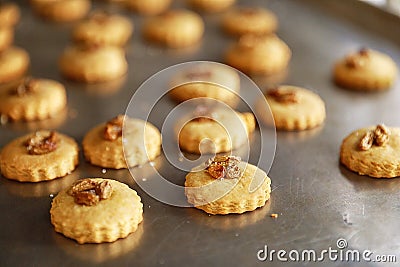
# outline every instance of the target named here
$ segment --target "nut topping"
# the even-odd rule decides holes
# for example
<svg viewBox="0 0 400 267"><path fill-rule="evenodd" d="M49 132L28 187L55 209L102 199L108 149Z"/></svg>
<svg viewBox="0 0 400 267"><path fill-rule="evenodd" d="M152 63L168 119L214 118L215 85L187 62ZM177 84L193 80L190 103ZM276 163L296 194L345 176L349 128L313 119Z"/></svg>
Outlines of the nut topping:
<svg viewBox="0 0 400 267"><path fill-rule="evenodd" d="M37 87L38 84L36 79L30 78L25 78L17 87L12 89L10 92L11 95L16 95L20 97L22 97L26 95L34 92Z"/></svg>
<svg viewBox="0 0 400 267"><path fill-rule="evenodd" d="M34 155L41 155L49 153L55 150L56 150L58 143L58 135L53 131L47 136L43 136L40 132L36 132L35 135L28 139L25 143L25 145L29 154Z"/></svg>
<svg viewBox="0 0 400 267"><path fill-rule="evenodd" d="M384 146L389 140L390 135L390 131L385 125L381 124L378 124L375 129L369 131L364 135L359 144L359 148L363 151L365 151L369 150L372 146L373 145L380 146Z"/></svg>
<svg viewBox="0 0 400 267"><path fill-rule="evenodd" d="M370 50L366 48L362 48L356 53L358 54L353 54L346 57L345 62L346 66L353 69L362 67L366 64L366 60L368 59L370 52Z"/></svg>
<svg viewBox="0 0 400 267"><path fill-rule="evenodd" d="M105 128L103 136L105 140L113 141L117 139L118 137L122 136L122 132L123 124L125 116L123 115L118 115L118 116L107 122Z"/></svg>
<svg viewBox="0 0 400 267"><path fill-rule="evenodd" d="M287 104L298 103L298 96L295 91L291 90L282 90L282 89L278 87L278 88L271 89L267 91L266 95L276 101L283 104Z"/></svg>
<svg viewBox="0 0 400 267"><path fill-rule="evenodd" d="M107 199L112 195L113 189L109 181L100 181L98 182L89 178L76 181L66 193L74 197L74 202L80 205L90 206L95 205L101 200Z"/></svg>
<svg viewBox="0 0 400 267"><path fill-rule="evenodd" d="M207 167L206 169L209 174L214 178L218 179L222 178L235 179L240 177L242 172L238 166L241 160L240 157L232 156L217 156L215 157L210 159L205 163Z"/></svg>
<svg viewBox="0 0 400 267"><path fill-rule="evenodd" d="M390 131L385 125L381 124L379 125L377 125L374 131L376 145L381 146L385 145L388 142L390 134Z"/></svg>

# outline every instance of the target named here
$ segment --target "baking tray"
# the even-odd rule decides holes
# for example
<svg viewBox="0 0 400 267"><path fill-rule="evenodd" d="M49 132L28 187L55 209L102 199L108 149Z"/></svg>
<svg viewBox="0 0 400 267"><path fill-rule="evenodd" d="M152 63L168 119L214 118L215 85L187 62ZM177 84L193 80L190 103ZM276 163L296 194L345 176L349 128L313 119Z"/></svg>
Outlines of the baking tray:
<svg viewBox="0 0 400 267"><path fill-rule="evenodd" d="M280 23L278 34L291 47L293 54L285 83L307 87L316 92L326 101L327 119L322 127L306 132L278 132L276 153L269 175L272 180L273 194L265 207L243 215L211 216L193 208L178 208L161 203L146 194L134 181L127 170L112 171L92 166L81 157L79 167L70 175L54 181L35 184L24 184L0 178L0 266L7 266L208 266L258 266L283 264L275 257L273 262L258 260L257 253L264 248L289 251L337 249L337 241L342 237L348 244L343 250L371 250L374 255L395 255L400 262L399 201L400 179L375 179L359 176L340 165L338 159L339 149L342 139L354 129L383 122L392 126L400 125L400 90L398 81L390 91L379 93L360 93L340 89L331 82L332 64L348 52L364 45L386 52L400 65L399 18L357 1L273 0L238 1L243 5L267 6L278 15ZM221 33L218 24L220 17L216 15L205 15L206 33L203 42L191 49L175 50L164 49L146 44L139 35L144 18L103 2L95 2L94 6L128 14L136 24L134 36L126 48L130 71L126 77L106 85L82 85L64 80L58 72L57 59L70 40L70 33L74 24L53 24L44 22L34 17L25 1L19 1L22 8L22 20L16 30L16 44L28 50L32 59L31 75L58 80L66 85L68 96L68 111L60 117L43 122L6 124L0 127L0 147L17 137L38 128L53 128L72 136L79 142L91 127L125 111L130 98L140 85L153 74L171 65L194 60L222 61L222 54L232 40ZM60 190L80 177L98 177L113 178L126 183L138 192L144 204L144 220L135 234L111 244L79 245L74 241L54 232L48 216L52 198ZM163 174L168 174L178 184L183 184L185 173L172 168L163 155L153 162ZM326 257L323 266L377 266L376 262L357 262L333 261ZM258 129L250 146L256 150L260 143ZM257 77L256 82L263 88L274 82ZM159 105L170 109L175 104L165 97ZM290 266L315 265L306 261L283 263ZM161 117L153 116L151 122L160 128L162 124ZM174 1L174 7L184 6L183 1ZM260 167L267 170L269 164L261 162ZM250 162L257 162L256 156L251 155ZM280 216L275 219L270 217L271 212ZM143 166L143 178L149 166Z"/></svg>

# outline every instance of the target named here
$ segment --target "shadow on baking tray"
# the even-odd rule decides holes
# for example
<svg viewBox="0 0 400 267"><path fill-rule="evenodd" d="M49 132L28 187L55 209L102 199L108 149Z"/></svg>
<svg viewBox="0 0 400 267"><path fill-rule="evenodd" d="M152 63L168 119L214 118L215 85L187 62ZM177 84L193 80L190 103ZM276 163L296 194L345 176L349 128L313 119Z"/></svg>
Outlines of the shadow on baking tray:
<svg viewBox="0 0 400 267"><path fill-rule="evenodd" d="M64 237L63 235L53 231L52 237L57 247L61 248L69 257L73 257L79 261L84 261L97 264L103 263L122 256L130 252L135 249L139 245L143 235L144 229L143 223L140 223L136 231L125 238L119 239L114 242L110 243L92 244L84 244L80 245L75 241L71 239Z"/></svg>
<svg viewBox="0 0 400 267"><path fill-rule="evenodd" d="M339 168L341 173L354 187L356 191L378 191L388 193L397 193L400 189L400 178L375 178L363 175L358 175L357 173L353 172L340 163L339 164Z"/></svg>

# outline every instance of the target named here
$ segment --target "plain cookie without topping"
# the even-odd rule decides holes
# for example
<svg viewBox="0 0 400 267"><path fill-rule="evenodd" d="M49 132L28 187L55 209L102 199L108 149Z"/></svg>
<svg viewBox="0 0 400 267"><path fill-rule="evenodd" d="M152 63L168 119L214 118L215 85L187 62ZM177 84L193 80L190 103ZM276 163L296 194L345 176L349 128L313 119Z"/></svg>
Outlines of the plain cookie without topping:
<svg viewBox="0 0 400 267"><path fill-rule="evenodd" d="M91 7L91 0L30 0L30 3L35 13L41 17L47 20L57 22L68 22L78 20L86 16L89 11Z"/></svg>
<svg viewBox="0 0 400 267"><path fill-rule="evenodd" d="M16 80L20 78L27 72L30 62L29 54L23 49L15 46L11 46L5 50L0 53L0 84L10 82Z"/></svg>
<svg viewBox="0 0 400 267"><path fill-rule="evenodd" d="M164 12L168 9L171 4L171 0L145 0L147 1L139 0L125 0L125 3L128 8L140 14L145 15L156 15Z"/></svg>
<svg viewBox="0 0 400 267"><path fill-rule="evenodd" d="M188 4L195 9L200 11L203 12L212 13L221 12L227 9L231 6L237 1L235 0L188 0Z"/></svg>

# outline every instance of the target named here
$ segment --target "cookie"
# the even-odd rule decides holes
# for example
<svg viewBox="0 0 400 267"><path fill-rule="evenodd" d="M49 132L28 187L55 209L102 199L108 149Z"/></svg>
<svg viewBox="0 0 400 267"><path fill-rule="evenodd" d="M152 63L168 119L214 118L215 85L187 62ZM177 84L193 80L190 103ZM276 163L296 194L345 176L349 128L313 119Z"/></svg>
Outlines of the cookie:
<svg viewBox="0 0 400 267"><path fill-rule="evenodd" d="M139 0L126 0L125 5L130 9L140 14L145 15L156 15L161 13L167 10L171 4L171 0L145 0L147 1Z"/></svg>
<svg viewBox="0 0 400 267"><path fill-rule="evenodd" d="M161 135L157 128L148 122L138 119L131 118L120 115L106 123L100 124L89 131L85 136L82 143L85 157L91 164L107 168L118 169L132 167L143 164L154 159L160 154L161 146Z"/></svg>
<svg viewBox="0 0 400 267"><path fill-rule="evenodd" d="M58 132L41 130L18 138L12 141L3 148L0 154L0 162L1 172L6 178L23 182L37 182L55 179L66 175L72 172L78 163L79 152L77 143L71 138Z"/></svg>
<svg viewBox="0 0 400 267"><path fill-rule="evenodd" d="M96 11L91 14L89 18L79 23L74 29L72 34L74 42L98 45L107 45L124 46L127 42L131 36L133 31L133 25L131 21L127 18L119 15L115 15L102 11Z"/></svg>
<svg viewBox="0 0 400 267"><path fill-rule="evenodd" d="M390 127L380 124L380 125L363 128L357 130L353 132L344 139L341 145L340 154L340 159L341 163L351 170L361 175L367 175L376 178L391 178L400 176L400 128Z"/></svg>
<svg viewBox="0 0 400 267"><path fill-rule="evenodd" d="M13 3L0 3L0 23L1 27L13 27L19 22L20 18L20 11L19 6Z"/></svg>
<svg viewBox="0 0 400 267"><path fill-rule="evenodd" d="M224 65L210 64L205 62L188 67L177 73L172 78L170 83L172 88L169 92L169 96L177 102L182 102L190 99L202 97L212 98L225 103L229 105L234 106L239 100L238 96L240 89L240 78L236 70Z"/></svg>
<svg viewBox="0 0 400 267"><path fill-rule="evenodd" d="M47 118L54 117L62 111L66 106L67 99L65 89L63 85L53 80L43 79L26 78L14 85L0 87L0 114L13 121L26 120L24 121L42 120Z"/></svg>
<svg viewBox="0 0 400 267"><path fill-rule="evenodd" d="M81 19L86 16L92 6L90 0L30 0L30 3L35 13L44 19L55 22L68 22L77 20Z"/></svg>
<svg viewBox="0 0 400 267"><path fill-rule="evenodd" d="M324 101L316 94L306 89L293 86L283 85L276 88L270 89L265 92L265 99L272 113L272 117L261 113L261 105L266 105L265 100L260 100L257 102L256 109L260 115L260 117L264 123L271 126L275 126L277 130L284 130L289 131L310 129L322 124L325 120L326 114Z"/></svg>
<svg viewBox="0 0 400 267"><path fill-rule="evenodd" d="M195 9L203 12L210 13L220 12L225 10L227 9L235 3L235 0L188 0L188 4Z"/></svg>
<svg viewBox="0 0 400 267"><path fill-rule="evenodd" d="M228 49L225 55L225 60L227 64L242 71L247 74L259 74L266 75L278 73L285 70L291 58L291 50L284 42L275 35L262 36L244 35L234 44Z"/></svg>
<svg viewBox="0 0 400 267"><path fill-rule="evenodd" d="M197 43L201 40L204 32L204 23L201 17L194 12L182 9L178 9L174 10L170 10L160 15L148 19L145 23L143 29L143 34L146 40L163 45L167 47L176 48L188 47Z"/></svg>
<svg viewBox="0 0 400 267"><path fill-rule="evenodd" d="M205 165L193 169L190 173L186 175L185 184L185 194L189 203L202 210L210 214L217 214L242 213L254 210L265 205L266 201L270 198L271 189L270 185L271 181L265 172L255 166L240 160L240 158L233 156L216 156L205 163Z"/></svg>
<svg viewBox="0 0 400 267"><path fill-rule="evenodd" d="M125 53L123 49L119 47L111 46L83 45L74 45L66 48L60 58L59 65L62 75L69 79L81 82L92 83L104 82L113 80L122 76L127 72L128 64L125 57Z"/></svg>
<svg viewBox="0 0 400 267"><path fill-rule="evenodd" d="M341 60L336 63L334 67L334 81L340 86L346 88L355 90L374 91L386 90L392 86L397 76L398 70L395 62L387 55L381 52L374 50L365 48L361 48L359 51L351 53Z"/></svg>
<svg viewBox="0 0 400 267"><path fill-rule="evenodd" d="M195 110L199 114L194 114L195 118L189 121L182 126L178 128L178 138L180 148L188 152L197 154L208 153L215 153L228 152L238 148L246 143L250 135L255 130L255 119L252 113L237 113L229 109L208 109L203 107L201 111Z"/></svg>
<svg viewBox="0 0 400 267"><path fill-rule="evenodd" d="M278 26L278 22L277 18L274 13L265 8L255 7L237 7L223 16L222 21L222 27L225 32L231 35L236 36L240 36L248 34L259 35L263 35L270 34L276 32Z"/></svg>
<svg viewBox="0 0 400 267"><path fill-rule="evenodd" d="M60 233L69 238L74 239L80 244L89 243L96 243L113 242L120 238L124 238L137 230L138 226L143 221L143 205L140 198L135 190L129 188L127 185L112 179L92 178L87 178L79 180L70 187L59 192L52 202L50 211L51 223L53 224L55 231Z"/></svg>
<svg viewBox="0 0 400 267"><path fill-rule="evenodd" d="M0 84L10 82L17 79L22 77L26 72L29 66L30 60L28 53L24 49L13 46L1 52L0 53Z"/></svg>
<svg viewBox="0 0 400 267"><path fill-rule="evenodd" d="M14 29L10 27L1 27L0 25L0 53L5 50L13 43L14 37Z"/></svg>

